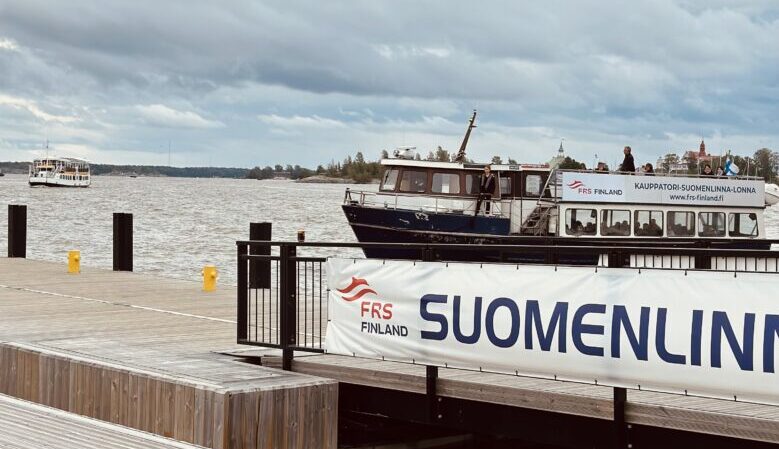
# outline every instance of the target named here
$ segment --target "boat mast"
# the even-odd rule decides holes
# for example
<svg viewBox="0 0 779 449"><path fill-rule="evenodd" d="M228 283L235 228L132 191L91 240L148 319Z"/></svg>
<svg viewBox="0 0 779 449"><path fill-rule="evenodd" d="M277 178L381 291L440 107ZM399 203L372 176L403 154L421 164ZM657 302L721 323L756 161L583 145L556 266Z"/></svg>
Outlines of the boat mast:
<svg viewBox="0 0 779 449"><path fill-rule="evenodd" d="M466 150L467 145L472 129L476 127L475 122L477 112L474 108L472 116L469 122L469 126L468 127L461 145L459 150L455 158L454 162L462 163L465 162Z"/></svg>

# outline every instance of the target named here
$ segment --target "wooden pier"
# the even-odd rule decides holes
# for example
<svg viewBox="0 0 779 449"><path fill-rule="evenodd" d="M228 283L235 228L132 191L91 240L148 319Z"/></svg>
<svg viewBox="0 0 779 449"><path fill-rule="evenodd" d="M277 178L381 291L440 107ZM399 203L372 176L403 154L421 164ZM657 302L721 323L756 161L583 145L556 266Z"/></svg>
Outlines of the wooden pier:
<svg viewBox="0 0 779 449"><path fill-rule="evenodd" d="M337 439L338 385L336 381L258 366L228 354L246 349L235 344L235 289L228 287L206 294L197 283L108 270L85 269L79 274L67 274L65 264L32 261L20 258L4 258L0 260L0 393L68 412L214 449L225 448L335 448ZM0 419L0 433L8 423Z"/></svg>
<svg viewBox="0 0 779 449"><path fill-rule="evenodd" d="M10 258L0 260L0 393L57 410L56 426L68 426L68 412L190 444L214 448L337 448L338 412L388 413L403 411L415 421L470 431L489 431L488 426L554 438L550 443L575 446L602 447L603 435L612 432L616 409L612 388L550 380L440 368L433 383L425 366L331 355L303 354L292 359L292 371L282 371L279 351L236 345L236 290L227 286L211 293L202 292L198 283L131 273L85 268L80 275L68 275L64 264ZM779 442L779 407L740 402L629 390L624 405L624 420L636 439L643 432L663 432L657 441L717 447L768 447ZM13 424L7 414L0 413L0 427ZM39 430L51 430L45 422Z"/></svg>
<svg viewBox="0 0 779 449"><path fill-rule="evenodd" d="M201 447L93 419L9 397L0 394L0 448L46 448L69 449L97 448L110 449L195 449Z"/></svg>

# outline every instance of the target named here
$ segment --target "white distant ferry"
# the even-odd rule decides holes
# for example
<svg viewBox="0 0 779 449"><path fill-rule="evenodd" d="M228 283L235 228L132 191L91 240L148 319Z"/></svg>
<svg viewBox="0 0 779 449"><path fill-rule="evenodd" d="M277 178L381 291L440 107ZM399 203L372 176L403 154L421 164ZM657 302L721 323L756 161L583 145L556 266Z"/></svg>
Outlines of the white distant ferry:
<svg viewBox="0 0 779 449"><path fill-rule="evenodd" d="M91 179L89 163L81 159L69 158L46 158L42 159L35 159L29 167L29 186L79 187L89 187L91 183Z"/></svg>

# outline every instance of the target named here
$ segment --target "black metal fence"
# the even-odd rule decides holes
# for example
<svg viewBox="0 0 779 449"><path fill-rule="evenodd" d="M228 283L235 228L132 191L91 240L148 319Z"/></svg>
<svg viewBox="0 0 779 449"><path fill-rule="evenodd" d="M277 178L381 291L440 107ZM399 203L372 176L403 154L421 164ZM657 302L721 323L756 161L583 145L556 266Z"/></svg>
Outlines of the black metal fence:
<svg viewBox="0 0 779 449"><path fill-rule="evenodd" d="M302 253L330 251L335 255L347 248L373 252L384 249L391 255L403 250L404 258L425 261L448 260L446 255L454 255L461 261L465 255L473 259L512 260L518 255L531 256L539 263L554 265L567 265L567 261L576 260L598 267L630 267L638 269L705 270L732 272L736 275L743 272L758 272L779 273L779 251L748 249L720 249L685 247L594 245L535 244L527 245L470 245L446 244L367 243L239 241L237 245L237 284L238 311L237 342L242 344L281 349L283 356L283 369L290 369L294 351L324 352L324 342L328 317L328 289L326 283L325 257L308 255Z"/></svg>

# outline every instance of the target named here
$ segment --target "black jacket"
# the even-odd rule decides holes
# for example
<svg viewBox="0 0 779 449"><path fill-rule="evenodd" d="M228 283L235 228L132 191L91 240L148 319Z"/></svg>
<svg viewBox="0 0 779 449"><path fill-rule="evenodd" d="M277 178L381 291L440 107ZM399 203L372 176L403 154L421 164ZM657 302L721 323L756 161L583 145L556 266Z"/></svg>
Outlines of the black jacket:
<svg viewBox="0 0 779 449"><path fill-rule="evenodd" d="M627 172L635 172L634 158L633 158L632 154L629 153L625 155L622 165L620 167L620 171Z"/></svg>
<svg viewBox="0 0 779 449"><path fill-rule="evenodd" d="M482 194L488 194L490 195L494 193L495 185L495 177L492 173L487 177L481 174L480 178L479 193Z"/></svg>

